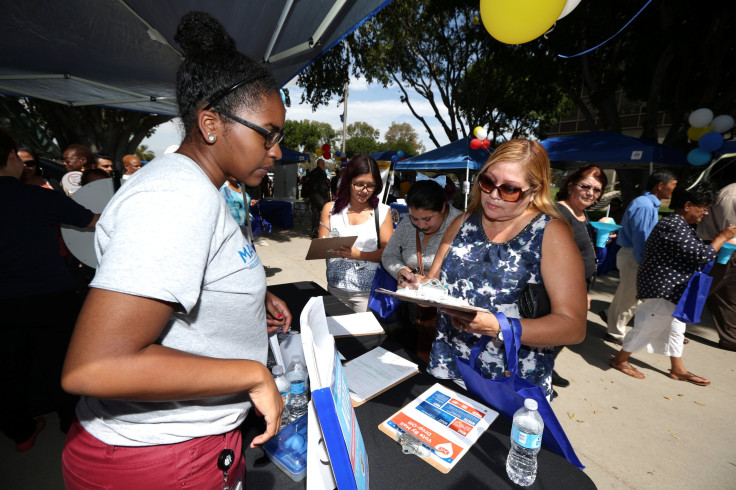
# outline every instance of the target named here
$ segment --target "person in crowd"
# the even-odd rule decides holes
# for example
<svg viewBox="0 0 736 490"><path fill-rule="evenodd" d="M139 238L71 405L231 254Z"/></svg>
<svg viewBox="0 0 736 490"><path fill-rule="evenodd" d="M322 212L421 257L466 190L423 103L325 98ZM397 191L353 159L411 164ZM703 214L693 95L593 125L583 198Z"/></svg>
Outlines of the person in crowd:
<svg viewBox="0 0 736 490"><path fill-rule="evenodd" d="M63 177L62 182L63 189L66 194L70 196L74 194L81 186L81 179L83 171L93 168L96 163L94 155L88 147L80 144L71 144L63 153L62 161L68 173Z"/></svg>
<svg viewBox="0 0 736 490"><path fill-rule="evenodd" d="M624 211L623 204L620 198L616 197L611 200L609 204L609 211L608 215L614 220L616 224L620 224L623 218Z"/></svg>
<svg viewBox="0 0 736 490"><path fill-rule="evenodd" d="M316 167L308 173L306 177L308 185L308 197L310 204L312 215L312 235L315 239L319 234L319 222L322 211L329 198L329 189L330 183L325 172L326 161L322 158L318 158Z"/></svg>
<svg viewBox="0 0 736 490"><path fill-rule="evenodd" d="M163 487L220 488L225 483L233 489L241 485L245 465L240 427L252 405L265 417L266 430L253 439L252 445L262 445L279 431L283 403L266 364L269 334L290 327L291 315L284 302L267 291L265 272L251 242L243 235L218 190L228 177L256 186L280 157L285 111L276 81L263 65L238 52L234 41L217 20L203 12L190 12L182 18L174 38L185 54L177 73L176 95L185 135L178 151L153 160L113 196L98 224L95 235L99 266L75 328L65 363L61 383L68 392L83 395L61 457L65 488L150 488ZM226 483L217 460L228 449L235 453Z"/></svg>
<svg viewBox="0 0 736 490"><path fill-rule="evenodd" d="M341 169L337 169L335 172L335 175L331 178L330 183L330 189L333 201L337 196L337 190L340 178L341 173Z"/></svg>
<svg viewBox="0 0 736 490"><path fill-rule="evenodd" d="M727 264L715 263L711 273L713 280L706 304L711 314L719 336L719 347L726 350L736 351L736 253L731 256ZM717 237L718 231L736 223L736 182L722 188L708 214L702 219L697 229L699 236L709 243Z"/></svg>
<svg viewBox="0 0 736 490"><path fill-rule="evenodd" d="M631 354L646 347L648 352L670 357L671 366L669 377L676 380L689 382L699 386L709 385L710 381L687 370L682 362L683 343L686 324L672 316L681 297L692 275L708 262L715 259L718 251L725 242L736 235L736 226L729 226L720 231L709 245L705 244L692 227L708 214L709 204L713 202L714 192L709 183L703 181L688 191L680 187L674 189L670 206L675 212L663 218L653 229L646 242L643 259L637 272L637 298L644 301L637 307L634 328L626 334L621 350L610 361L610 366L634 378L642 379L646 376L628 362Z"/></svg>
<svg viewBox="0 0 736 490"><path fill-rule="evenodd" d="M553 346L577 344L584 339L586 328L586 306L583 264L569 225L560 215L550 197L550 165L546 151L538 142L524 139L511 139L497 148L480 171L474 183L467 212L454 220L444 235L427 278L409 277L412 287L428 278L439 278L453 297L463 298L473 305L488 309L492 313L469 313L442 309L438 319L437 332L430 356L428 372L440 379L460 379L455 357L469 358L471 348L485 335L493 338L478 357L477 366L486 378L501 378L506 371L504 346L498 337L500 326L494 313L500 312L509 317L521 317L517 301L528 283L543 284L550 299L551 313L537 318L522 318L521 347L519 351L519 374L532 383L541 387L549 398L552 394L551 375L553 364Z"/></svg>
<svg viewBox="0 0 736 490"><path fill-rule="evenodd" d="M450 224L461 212L444 199L443 188L434 180L424 180L415 183L408 192L406 199L409 214L408 219L401 220L384 250L382 257L383 268L402 285L415 273L423 274L429 271L444 233ZM417 351L421 357L427 357L435 336L436 322L430 321L436 317L436 309L430 310L421 308L417 309L412 303L405 303L408 319L417 331ZM426 322L422 317L417 324L417 310L420 314L431 316Z"/></svg>
<svg viewBox="0 0 736 490"><path fill-rule="evenodd" d="M606 314L607 330L605 337L606 341L621 345L628 323L634 315L638 302L636 298L636 283L637 271L643 257L644 245L651 231L657 223L661 200L670 198L677 184L677 180L672 172L665 170L657 170L649 176L646 185L646 190L643 194L632 201L625 211L620 224L623 228L618 230L617 243L620 247L616 257L616 265L620 274L620 281L610 306Z"/></svg>
<svg viewBox="0 0 736 490"><path fill-rule="evenodd" d="M81 186L84 186L92 182L99 180L107 179L112 177L104 170L98 168L94 168L83 173L81 180Z"/></svg>
<svg viewBox="0 0 736 490"><path fill-rule="evenodd" d="M239 225L244 234L248 231L245 229L246 223L245 217L247 212L252 223L253 217L250 212L250 208L258 203L258 200L250 198L249 194L241 189L240 185L234 177L228 177L224 184L221 186L220 191L227 204L233 218Z"/></svg>
<svg viewBox="0 0 736 490"><path fill-rule="evenodd" d="M32 155L26 151L23 151L23 157L21 157L21 150L17 153L24 165L22 174L20 179L24 184L34 185L53 190L54 188L48 180L43 177L43 172L38 163ZM31 158L25 159L28 155Z"/></svg>
<svg viewBox="0 0 736 490"><path fill-rule="evenodd" d="M108 176L112 176L112 173L114 169L113 159L108 154L104 153L98 153L96 156L96 168L102 170L108 174Z"/></svg>
<svg viewBox="0 0 736 490"><path fill-rule="evenodd" d="M378 197L382 189L382 181L377 162L369 155L357 155L349 163L343 171L336 199L325 204L322 210L319 229L319 238L331 236L358 236L352 247L343 246L333 252L332 257L327 259L327 275L328 291L356 312L364 312L368 310L368 302L374 276L380 262L383 251L393 232L393 225L388 206L381 203Z"/></svg>
<svg viewBox="0 0 736 490"><path fill-rule="evenodd" d="M4 211L0 215L0 316L0 389L3 401L0 405L0 430L15 442L17 451L27 451L32 447L38 434L45 426L44 418L34 419L31 412L31 394L41 388L32 383L32 363L37 362L49 388L48 396L59 416L61 429L66 432L73 421L76 399L61 390L61 371L68 342L81 304L75 289L75 281L60 255L56 227L61 223L80 227L94 228L98 216L61 193L51 192L36 185L28 185L20 181L25 166L16 153L17 142L9 132L0 129L0 205Z"/></svg>
<svg viewBox="0 0 736 490"><path fill-rule="evenodd" d="M595 165L586 165L569 174L564 180L557 195L557 202L556 207L565 220L571 225L574 239L583 259L584 275L588 293L592 288L595 282L597 270L596 256L594 246L594 231L589 223L588 216L586 210L601 199L608 181L603 171ZM569 386L569 381L553 370L552 377L553 386L564 387ZM563 346L555 346L555 359L556 359ZM590 307L590 296L586 295L588 307Z"/></svg>
<svg viewBox="0 0 736 490"><path fill-rule="evenodd" d="M137 156L130 154L124 156L122 160L125 171L122 177L123 180L127 180L136 172L141 168L141 164L140 160Z"/></svg>

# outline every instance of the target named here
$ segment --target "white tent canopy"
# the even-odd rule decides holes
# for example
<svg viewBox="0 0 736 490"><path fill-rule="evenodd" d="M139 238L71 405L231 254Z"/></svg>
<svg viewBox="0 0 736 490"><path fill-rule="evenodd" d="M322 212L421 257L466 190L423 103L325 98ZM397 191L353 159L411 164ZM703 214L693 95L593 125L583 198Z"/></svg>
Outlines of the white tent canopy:
<svg viewBox="0 0 736 490"><path fill-rule="evenodd" d="M188 11L206 11L219 20L233 37L239 50L254 59L266 61L279 84L283 85L391 0L229 0L213 1L191 0L36 0L24 2L2 0L0 21L0 92L46 99L74 106L99 105L173 116L177 114L175 95L175 75L182 56L173 38L180 19Z"/></svg>

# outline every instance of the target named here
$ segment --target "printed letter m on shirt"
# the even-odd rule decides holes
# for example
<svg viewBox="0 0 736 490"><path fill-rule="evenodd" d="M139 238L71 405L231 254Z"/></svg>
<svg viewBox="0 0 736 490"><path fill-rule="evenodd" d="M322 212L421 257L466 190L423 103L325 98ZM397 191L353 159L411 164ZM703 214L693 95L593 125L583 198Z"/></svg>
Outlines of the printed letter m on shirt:
<svg viewBox="0 0 736 490"><path fill-rule="evenodd" d="M254 249L249 245L245 245L247 246L244 246L242 251L238 251L238 254L243 261L246 265L249 261L253 259L254 253Z"/></svg>

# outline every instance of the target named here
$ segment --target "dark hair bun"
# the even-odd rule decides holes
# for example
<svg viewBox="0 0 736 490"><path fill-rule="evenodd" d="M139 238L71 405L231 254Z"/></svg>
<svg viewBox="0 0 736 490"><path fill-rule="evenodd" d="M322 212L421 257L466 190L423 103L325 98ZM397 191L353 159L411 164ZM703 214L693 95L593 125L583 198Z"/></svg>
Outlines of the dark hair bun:
<svg viewBox="0 0 736 490"><path fill-rule="evenodd" d="M183 16L178 26L174 39L183 49L187 57L211 56L216 53L221 54L228 51L232 52L236 51L235 42L218 20L204 12L189 12Z"/></svg>

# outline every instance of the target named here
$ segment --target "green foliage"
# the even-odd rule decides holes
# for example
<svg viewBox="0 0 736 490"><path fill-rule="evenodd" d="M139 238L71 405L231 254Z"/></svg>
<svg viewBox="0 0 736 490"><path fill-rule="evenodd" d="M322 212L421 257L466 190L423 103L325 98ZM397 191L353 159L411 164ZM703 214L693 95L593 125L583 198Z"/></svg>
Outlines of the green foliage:
<svg viewBox="0 0 736 490"><path fill-rule="evenodd" d="M385 142L389 149L396 151L402 150L405 154L416 155L423 153L425 151L424 146L419 139L414 127L407 123L400 123L392 122L385 134Z"/></svg>
<svg viewBox="0 0 736 490"><path fill-rule="evenodd" d="M149 161L153 160L156 156L154 152L149 150L148 145L140 145L135 151L135 155L142 161Z"/></svg>
<svg viewBox="0 0 736 490"><path fill-rule="evenodd" d="M284 127L286 135L282 143L285 147L299 151L309 153L313 153L315 149L320 148L323 144L328 143L336 148L336 143L339 139L339 133L331 126L327 123L307 120L300 121L286 120Z"/></svg>
<svg viewBox="0 0 736 490"><path fill-rule="evenodd" d="M373 137L358 136L346 139L346 155L349 159L358 154L371 154L380 151L379 143Z"/></svg>
<svg viewBox="0 0 736 490"><path fill-rule="evenodd" d="M347 125L346 132L347 138L360 137L371 138L377 141L380 137L380 132L372 126L365 122L359 121L354 123Z"/></svg>

